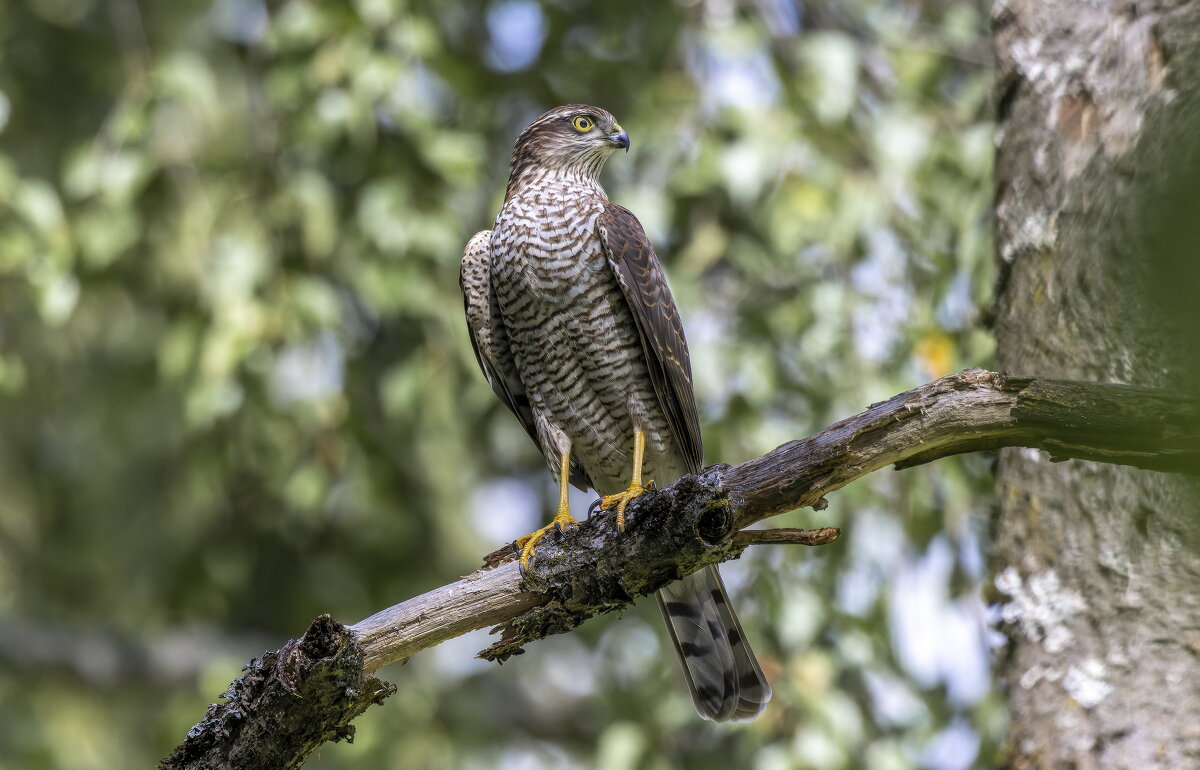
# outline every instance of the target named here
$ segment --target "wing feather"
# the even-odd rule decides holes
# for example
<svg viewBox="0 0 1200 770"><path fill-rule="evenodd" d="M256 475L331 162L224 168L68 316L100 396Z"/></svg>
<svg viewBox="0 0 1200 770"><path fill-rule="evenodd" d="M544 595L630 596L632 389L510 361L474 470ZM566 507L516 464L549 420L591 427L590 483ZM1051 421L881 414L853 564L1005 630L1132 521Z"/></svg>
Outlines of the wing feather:
<svg viewBox="0 0 1200 770"><path fill-rule="evenodd" d="M703 456L702 441L693 391L689 352L678 310L670 291L660 263L638 219L628 209L609 202L599 220L599 230L606 256L635 319L655 391L676 443L691 472L700 470Z"/></svg>

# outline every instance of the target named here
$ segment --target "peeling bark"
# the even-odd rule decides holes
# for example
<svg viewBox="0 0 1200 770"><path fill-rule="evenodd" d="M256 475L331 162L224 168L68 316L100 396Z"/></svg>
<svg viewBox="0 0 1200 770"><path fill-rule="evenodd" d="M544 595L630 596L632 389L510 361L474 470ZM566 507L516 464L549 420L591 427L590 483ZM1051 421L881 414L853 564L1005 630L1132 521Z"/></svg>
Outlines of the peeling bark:
<svg viewBox="0 0 1200 770"><path fill-rule="evenodd" d="M1096 379L1196 393L1200 323L1200 227L1196 201L1200 199L1200 6L1196 3L1008 0L993 7L998 70L997 253L999 272L995 318L999 366L1053 377ZM1009 761L1015 768L1200 768L1200 487L1192 477L1083 462L1054 465L1034 452L1008 448L999 461L995 557L1010 642L1000 670L1009 687L1012 716Z"/></svg>

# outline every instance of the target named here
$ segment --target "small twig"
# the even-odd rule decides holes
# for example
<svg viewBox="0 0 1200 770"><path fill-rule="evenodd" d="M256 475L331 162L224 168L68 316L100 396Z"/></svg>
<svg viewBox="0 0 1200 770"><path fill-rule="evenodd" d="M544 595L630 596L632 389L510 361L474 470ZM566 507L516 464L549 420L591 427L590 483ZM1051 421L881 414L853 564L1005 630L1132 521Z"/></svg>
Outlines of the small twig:
<svg viewBox="0 0 1200 770"><path fill-rule="evenodd" d="M736 534L733 539L735 547L743 548L753 545L775 545L794 544L812 546L827 545L837 540L842 532L839 528L807 529L780 528L760 530L743 530Z"/></svg>

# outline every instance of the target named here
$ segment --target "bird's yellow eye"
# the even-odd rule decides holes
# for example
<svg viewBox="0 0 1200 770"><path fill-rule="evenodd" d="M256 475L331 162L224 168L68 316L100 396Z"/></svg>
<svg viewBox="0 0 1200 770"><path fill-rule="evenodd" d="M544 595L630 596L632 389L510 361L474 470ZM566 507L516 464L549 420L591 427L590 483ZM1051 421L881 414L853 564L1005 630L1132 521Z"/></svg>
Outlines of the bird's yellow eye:
<svg viewBox="0 0 1200 770"><path fill-rule="evenodd" d="M583 115L577 115L572 121L573 128L582 133L589 131L595 126L594 121L588 117Z"/></svg>

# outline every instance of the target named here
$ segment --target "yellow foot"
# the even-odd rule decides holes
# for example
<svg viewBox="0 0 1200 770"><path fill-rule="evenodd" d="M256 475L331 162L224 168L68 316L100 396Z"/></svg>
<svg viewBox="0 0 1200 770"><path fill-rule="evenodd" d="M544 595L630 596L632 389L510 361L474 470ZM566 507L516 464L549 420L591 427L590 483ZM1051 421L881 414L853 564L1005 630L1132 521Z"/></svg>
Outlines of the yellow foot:
<svg viewBox="0 0 1200 770"><path fill-rule="evenodd" d="M551 523L542 528L522 537L518 538L515 542L520 551L520 567L522 571L526 570L536 544L552 529L556 529L561 533L565 528L577 526L579 522L573 517L567 509L560 508Z"/></svg>
<svg viewBox="0 0 1200 770"><path fill-rule="evenodd" d="M654 481L650 481L644 486L636 482L632 483L629 488L619 493L603 496L598 507L602 510L608 510L616 505L616 522L618 530L624 532L624 513L628 503L648 490L656 488Z"/></svg>

